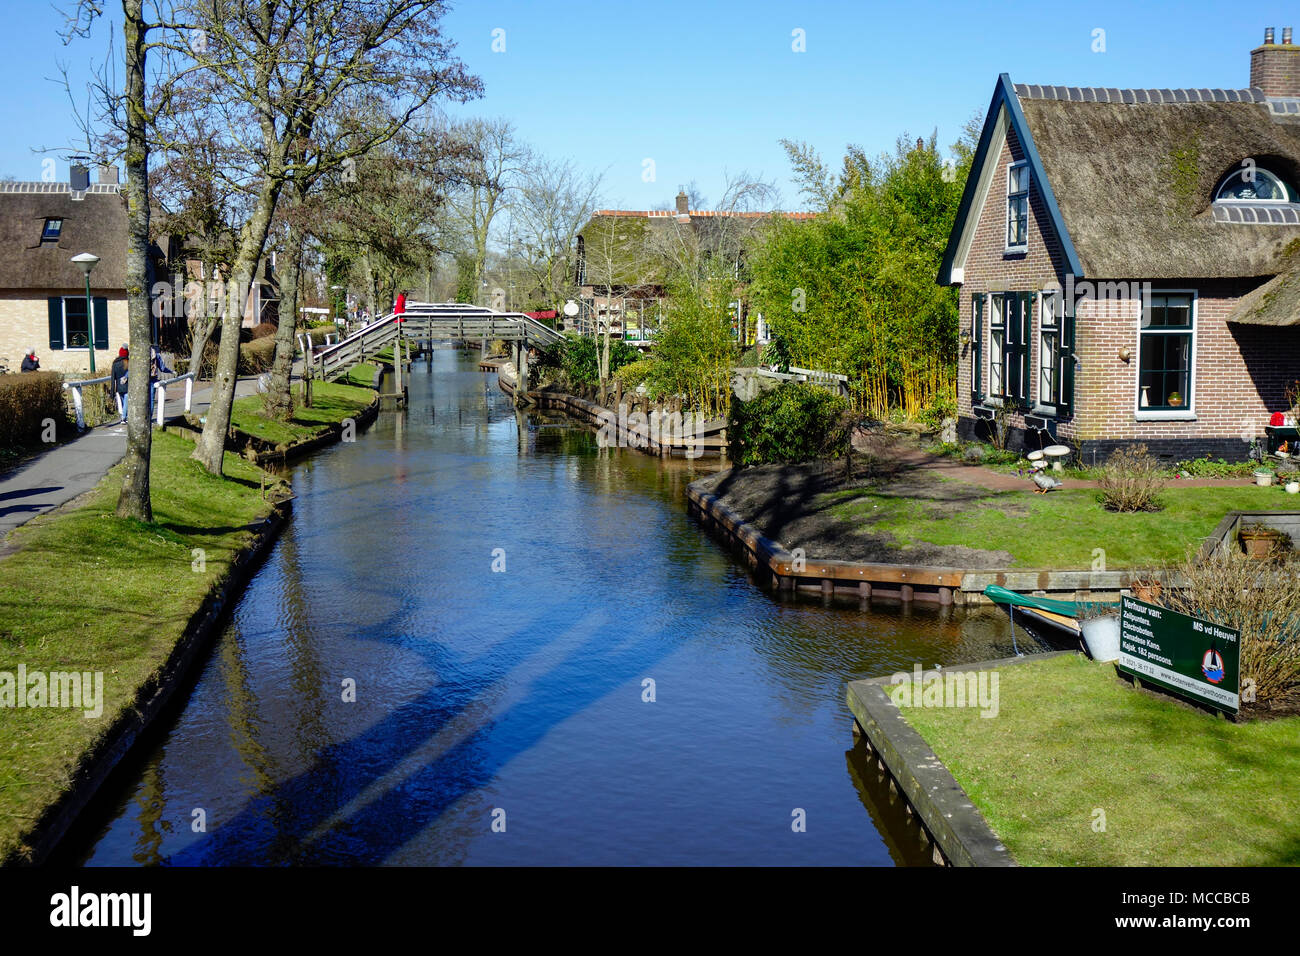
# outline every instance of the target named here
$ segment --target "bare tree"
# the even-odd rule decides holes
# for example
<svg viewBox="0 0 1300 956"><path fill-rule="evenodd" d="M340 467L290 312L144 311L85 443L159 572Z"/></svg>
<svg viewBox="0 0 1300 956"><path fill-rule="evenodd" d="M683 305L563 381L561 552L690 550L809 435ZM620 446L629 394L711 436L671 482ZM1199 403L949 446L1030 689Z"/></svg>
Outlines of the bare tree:
<svg viewBox="0 0 1300 956"><path fill-rule="evenodd" d="M247 154L255 158L254 207L242 229L222 322L222 338L207 419L193 454L210 472L220 475L236 382L243 297L237 290L248 290L266 245L280 193L299 171L341 169L392 137L435 96L464 100L480 92L480 83L467 74L439 29L444 5L433 0L228 0L219 4L200 3L205 42L194 53L213 83L209 105L237 120L228 127L236 138L246 128L256 131ZM335 145L316 137L316 121L348 96L371 96L392 104L395 122L369 136Z"/></svg>
<svg viewBox="0 0 1300 956"><path fill-rule="evenodd" d="M531 159L530 149L519 140L512 124L506 119L474 119L454 126L453 131L474 154L474 175L466 186L452 195L449 205L453 224L466 238L473 267L473 286L476 291L485 277L492 224L509 207L521 185Z"/></svg>
<svg viewBox="0 0 1300 956"><path fill-rule="evenodd" d="M523 268L528 279L544 300L558 308L575 288L571 257L579 232L595 211L602 178L600 174L583 172L570 160L551 160L538 156L530 163L511 218L516 247L522 254Z"/></svg>

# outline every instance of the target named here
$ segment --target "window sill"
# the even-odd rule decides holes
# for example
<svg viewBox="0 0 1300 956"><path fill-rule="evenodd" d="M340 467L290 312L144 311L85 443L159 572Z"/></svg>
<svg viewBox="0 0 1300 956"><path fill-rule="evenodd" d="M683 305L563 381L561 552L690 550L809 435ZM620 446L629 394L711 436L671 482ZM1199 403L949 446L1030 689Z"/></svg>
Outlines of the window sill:
<svg viewBox="0 0 1300 956"><path fill-rule="evenodd" d="M1027 255L1027 245L1023 246L1005 247L1003 253L1004 257L1021 257Z"/></svg>
<svg viewBox="0 0 1300 956"><path fill-rule="evenodd" d="M1193 411L1148 411L1135 412L1135 421L1196 421L1197 417Z"/></svg>

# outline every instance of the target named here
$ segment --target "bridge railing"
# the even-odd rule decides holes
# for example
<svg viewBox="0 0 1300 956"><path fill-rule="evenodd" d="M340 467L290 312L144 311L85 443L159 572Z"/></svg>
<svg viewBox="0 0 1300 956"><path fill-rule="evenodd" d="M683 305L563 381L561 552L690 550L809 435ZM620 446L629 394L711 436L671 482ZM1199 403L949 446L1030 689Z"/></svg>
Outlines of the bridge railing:
<svg viewBox="0 0 1300 956"><path fill-rule="evenodd" d="M164 419L164 408L167 387L178 382L184 382L185 387L184 402L184 409L186 413L190 412L192 407L193 387L196 377L196 373L190 372L179 376L154 383L155 395L154 394L155 418L158 426L162 426Z"/></svg>
<svg viewBox="0 0 1300 956"><path fill-rule="evenodd" d="M82 389L86 386L111 382L111 376L104 376L99 378L65 381L61 387L65 390L71 390L74 407L77 431L84 431L86 427L85 422Z"/></svg>

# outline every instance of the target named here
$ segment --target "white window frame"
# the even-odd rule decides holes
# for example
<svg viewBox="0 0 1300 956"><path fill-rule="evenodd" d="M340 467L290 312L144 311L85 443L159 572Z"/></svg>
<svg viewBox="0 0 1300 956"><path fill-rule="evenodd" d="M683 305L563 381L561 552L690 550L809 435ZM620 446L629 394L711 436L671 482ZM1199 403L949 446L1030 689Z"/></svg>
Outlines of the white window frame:
<svg viewBox="0 0 1300 956"><path fill-rule="evenodd" d="M63 327L63 351L89 352L94 343L94 315L93 303L88 303L84 295L76 295L68 296L60 296ZM75 347L70 345L70 337L68 332L67 315L67 303L70 299L90 306L87 318L87 335L88 343L86 347Z"/></svg>
<svg viewBox="0 0 1300 956"><path fill-rule="evenodd" d="M1008 164L1006 174L1006 210L1004 220L1004 253L1021 253L1027 251L1029 230L1030 211L1029 204L1031 178L1027 160L1019 160ZM1023 242L1013 245L1010 240L1012 199L1021 195L1022 191L1025 205ZM1026 177L1023 190L1012 191L1013 171L1023 169Z"/></svg>
<svg viewBox="0 0 1300 956"><path fill-rule="evenodd" d="M1249 205L1262 204L1285 205L1291 203L1290 192L1285 182L1278 176L1269 170L1256 166L1253 171L1256 178L1264 177L1273 182L1283 196L1279 199L1264 199L1260 198L1244 199L1229 197L1220 197L1221 193L1231 180L1243 175L1246 169L1242 168L1235 169L1222 179L1216 188L1214 196L1214 203L1234 205Z"/></svg>
<svg viewBox="0 0 1300 956"><path fill-rule="evenodd" d="M986 300L984 322L987 348L983 351L987 358L985 362L987 370L986 379L983 383L985 405L999 406L1003 405L1006 382L1006 327L1005 293L989 293ZM995 391L993 378L994 360L993 344L994 320L995 315L1000 317L1002 339L998 355L1000 372L1000 378Z"/></svg>
<svg viewBox="0 0 1300 956"><path fill-rule="evenodd" d="M1143 334L1153 335L1170 334L1188 334L1184 332L1144 332L1142 325L1142 304L1140 299L1136 322L1136 345L1133 387L1135 420L1140 421L1196 421L1196 411L1195 396L1198 385L1196 372L1199 331L1199 297L1197 289L1151 289L1151 296L1188 295L1191 300L1191 339L1189 356L1188 381L1189 385L1184 408L1176 410L1170 409L1153 410L1141 407L1141 350Z"/></svg>

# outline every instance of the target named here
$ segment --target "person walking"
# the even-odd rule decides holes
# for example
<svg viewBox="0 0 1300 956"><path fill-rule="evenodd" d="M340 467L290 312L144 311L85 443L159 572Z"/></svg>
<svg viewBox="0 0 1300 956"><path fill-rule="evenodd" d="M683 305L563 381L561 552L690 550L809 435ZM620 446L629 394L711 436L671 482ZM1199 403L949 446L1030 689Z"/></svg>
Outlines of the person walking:
<svg viewBox="0 0 1300 956"><path fill-rule="evenodd" d="M21 364L21 372L32 372L39 371L40 367L39 359L36 357L35 348L30 348L25 355Z"/></svg>
<svg viewBox="0 0 1300 956"><path fill-rule="evenodd" d="M118 356L113 362L110 369L111 385L117 404L120 416L119 424L127 422L128 407L127 400L129 365L129 350L124 344L119 350Z"/></svg>
<svg viewBox="0 0 1300 956"><path fill-rule="evenodd" d="M160 373L174 374L174 370L167 366L161 354L156 346L150 346L150 361L149 416L152 421L154 416L155 387L160 378Z"/></svg>
<svg viewBox="0 0 1300 956"><path fill-rule="evenodd" d="M405 321L403 317L406 310L406 291L400 289L396 298L393 310L396 316L396 321L400 324Z"/></svg>

